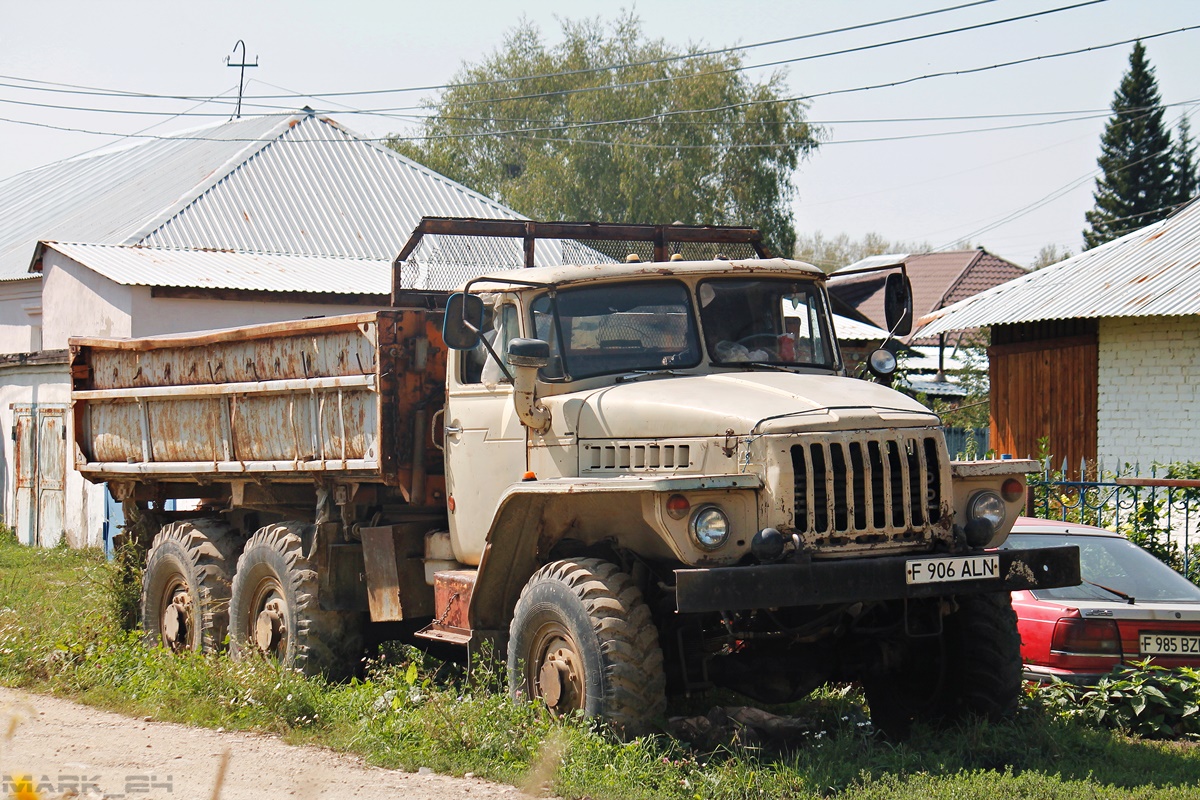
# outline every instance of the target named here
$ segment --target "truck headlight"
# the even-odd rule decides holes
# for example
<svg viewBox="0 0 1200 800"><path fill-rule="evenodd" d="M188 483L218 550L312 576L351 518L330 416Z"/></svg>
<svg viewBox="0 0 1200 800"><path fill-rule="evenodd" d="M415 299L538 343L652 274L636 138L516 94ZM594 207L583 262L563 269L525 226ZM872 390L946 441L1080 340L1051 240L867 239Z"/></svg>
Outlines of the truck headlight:
<svg viewBox="0 0 1200 800"><path fill-rule="evenodd" d="M987 544L1006 519L1006 506L999 494L990 490L976 492L969 501L967 512L967 522L964 529L968 544L974 547L981 547Z"/></svg>
<svg viewBox="0 0 1200 800"><path fill-rule="evenodd" d="M729 539L730 527L728 517L720 507L713 505L707 505L699 508L693 513L689 526L692 537L699 547L706 550L714 550L722 546Z"/></svg>

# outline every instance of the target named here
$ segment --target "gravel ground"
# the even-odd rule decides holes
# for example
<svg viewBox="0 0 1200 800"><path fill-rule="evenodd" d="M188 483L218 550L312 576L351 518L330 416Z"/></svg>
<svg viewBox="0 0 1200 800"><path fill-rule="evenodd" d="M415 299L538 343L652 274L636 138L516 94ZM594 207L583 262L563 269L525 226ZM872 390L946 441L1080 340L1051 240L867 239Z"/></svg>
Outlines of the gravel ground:
<svg viewBox="0 0 1200 800"><path fill-rule="evenodd" d="M131 718L55 698L0 687L0 799L15 795L12 775L32 775L41 800L64 797L121 798L184 800L219 797L223 800L261 800L265 798L352 798L363 800L431 800L435 798L521 798L519 790L471 778L456 778L432 774L413 774L366 766L361 758L316 747L287 745L275 737L243 732L227 732ZM218 796L214 794L224 754L229 754Z"/></svg>

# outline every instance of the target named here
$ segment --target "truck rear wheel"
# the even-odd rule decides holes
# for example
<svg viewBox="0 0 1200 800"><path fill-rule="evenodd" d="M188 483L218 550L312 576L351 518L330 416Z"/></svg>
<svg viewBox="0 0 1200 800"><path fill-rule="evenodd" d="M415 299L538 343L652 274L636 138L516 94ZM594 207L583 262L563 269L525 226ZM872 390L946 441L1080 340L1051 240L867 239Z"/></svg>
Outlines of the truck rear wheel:
<svg viewBox="0 0 1200 800"><path fill-rule="evenodd" d="M149 551L143 576L141 608L143 630L148 644L159 645L174 652L192 651L215 652L223 646L228 628L228 613L232 573L239 543L227 524L215 518L168 523L155 535Z"/></svg>
<svg viewBox="0 0 1200 800"><path fill-rule="evenodd" d="M945 618L942 637L925 640L910 640L904 662L886 674L863 682L874 726L894 738L906 737L914 721L946 726L973 715L995 721L1010 717L1016 712L1020 695L1022 671L1019 634L1009 592L998 592L957 597L959 609Z"/></svg>
<svg viewBox="0 0 1200 800"><path fill-rule="evenodd" d="M523 589L511 623L507 658L510 689L514 697L540 698L557 716L579 711L608 720L619 732L632 737L649 731L665 709L665 675L657 631L641 592L630 576L611 563L597 559L552 561L534 574Z"/></svg>
<svg viewBox="0 0 1200 800"><path fill-rule="evenodd" d="M315 567L303 551L305 523L289 522L267 526L259 530L249 539L241 556L233 582L230 606L230 651L234 659L244 659L254 653L276 659L284 666L311 675L320 673L336 678L352 673L361 654L362 638L361 615L356 612L325 611L319 608L317 599L318 579Z"/></svg>

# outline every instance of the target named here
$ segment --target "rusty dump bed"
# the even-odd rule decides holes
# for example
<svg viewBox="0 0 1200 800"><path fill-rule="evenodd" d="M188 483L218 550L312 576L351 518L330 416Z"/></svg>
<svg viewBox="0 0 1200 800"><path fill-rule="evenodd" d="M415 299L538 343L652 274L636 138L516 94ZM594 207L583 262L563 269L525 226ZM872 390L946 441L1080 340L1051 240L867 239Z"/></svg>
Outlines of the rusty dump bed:
<svg viewBox="0 0 1200 800"><path fill-rule="evenodd" d="M407 497L414 481L442 474L441 453L427 445L430 417L443 405L445 352L440 335L440 315L420 310L382 310L359 314L284 322L184 335L122 340L75 338L71 342L76 460L79 471L93 481L219 482L241 475L274 482L309 481L321 476L396 486Z"/></svg>

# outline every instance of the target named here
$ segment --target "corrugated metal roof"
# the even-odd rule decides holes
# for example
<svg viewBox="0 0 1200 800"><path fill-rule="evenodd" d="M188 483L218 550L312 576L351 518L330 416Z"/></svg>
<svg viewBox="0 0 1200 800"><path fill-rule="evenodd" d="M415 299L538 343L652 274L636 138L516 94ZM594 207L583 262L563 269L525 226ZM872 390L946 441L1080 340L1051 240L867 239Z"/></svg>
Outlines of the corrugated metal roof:
<svg viewBox="0 0 1200 800"><path fill-rule="evenodd" d="M131 246L46 242L46 248L59 252L118 284L199 288L351 294L389 295L391 288L391 262L386 260L356 259L325 256L300 256L222 251L187 251Z"/></svg>
<svg viewBox="0 0 1200 800"><path fill-rule="evenodd" d="M232 161L236 163L261 146L263 138L273 138L287 117L248 118L164 139L146 141L136 145L62 161L21 173L0 183L0 280L30 278L28 270L38 239L119 243L135 241L138 231L148 220L159 216Z"/></svg>
<svg viewBox="0 0 1200 800"><path fill-rule="evenodd" d="M888 332L884 329L862 323L841 315L834 314L833 318L835 331L838 339L842 341L863 341L882 340L888 338Z"/></svg>
<svg viewBox="0 0 1200 800"><path fill-rule="evenodd" d="M245 252L335 256L381 260L394 257L422 215L522 218L519 214L388 149L363 140L326 117L305 113L244 119L58 163L22 173L0 183L0 280L25 279L37 240L78 241L101 244L146 244L161 248L238 250Z"/></svg>
<svg viewBox="0 0 1200 800"><path fill-rule="evenodd" d="M513 211L389 149L359 139L330 119L308 114L292 121L277 139L231 169L151 229L137 242L154 247L187 249L214 248L253 252L383 259L395 257L423 215L521 219Z"/></svg>
<svg viewBox="0 0 1200 800"><path fill-rule="evenodd" d="M918 321L925 324L918 333L922 337L992 325L1062 319L1165 316L1200 314L1200 201L1195 201L1173 216L1057 264L1016 279L932 313Z"/></svg>

